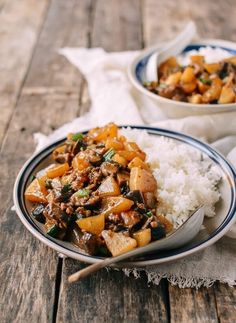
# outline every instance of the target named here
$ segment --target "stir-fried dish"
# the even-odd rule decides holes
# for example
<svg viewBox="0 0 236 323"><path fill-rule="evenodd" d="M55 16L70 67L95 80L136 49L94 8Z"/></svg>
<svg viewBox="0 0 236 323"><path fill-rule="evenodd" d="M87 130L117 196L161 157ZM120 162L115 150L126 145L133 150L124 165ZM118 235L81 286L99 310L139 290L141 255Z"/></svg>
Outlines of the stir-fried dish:
<svg viewBox="0 0 236 323"><path fill-rule="evenodd" d="M35 175L25 192L25 198L32 203L32 216L44 225L45 230L48 235L55 238L71 242L81 248L87 253L92 255L115 256L129 251L137 247L145 245L164 236L172 230L173 226L165 217L156 213L157 199L156 194L157 184L148 164L145 162L146 156L136 143L128 141L125 137L119 134L118 128L115 124L111 123L101 128L94 128L85 135L79 133L67 135L67 140L53 151L52 156L55 162Z"/></svg>
<svg viewBox="0 0 236 323"><path fill-rule="evenodd" d="M181 66L175 57L171 57L159 65L158 76L159 83L155 82L145 83L144 85L147 89L156 94L169 99L197 104L224 104L236 102L236 55L216 63L207 64L205 61L204 56L198 55L190 56L192 62L186 66Z"/></svg>

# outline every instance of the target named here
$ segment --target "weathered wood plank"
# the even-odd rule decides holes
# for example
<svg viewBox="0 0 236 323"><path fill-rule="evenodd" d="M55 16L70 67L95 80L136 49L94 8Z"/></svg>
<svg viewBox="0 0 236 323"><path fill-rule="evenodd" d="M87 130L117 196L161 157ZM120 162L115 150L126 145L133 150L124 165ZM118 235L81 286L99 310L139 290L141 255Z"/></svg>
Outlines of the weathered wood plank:
<svg viewBox="0 0 236 323"><path fill-rule="evenodd" d="M206 323L211 322L213 323L218 322L217 312L216 310L214 293L213 288L201 288L198 290L189 288L183 289L178 288L173 286L169 286L169 294L170 312L171 322L175 323L183 322Z"/></svg>
<svg viewBox="0 0 236 323"><path fill-rule="evenodd" d="M53 0L48 12L48 16L41 34L38 45L33 58L31 67L25 86L31 88L31 91L40 89L46 91L51 91L52 88L59 91L64 90L64 92L70 91L78 92L81 82L80 74L77 69L70 64L68 62L64 57L58 54L58 50L63 47L73 47L88 46L88 36L90 25L90 16L91 0L75 1Z"/></svg>
<svg viewBox="0 0 236 323"><path fill-rule="evenodd" d="M85 8L88 1L79 2L74 2L75 6L68 11L63 6L64 1L53 1L50 11L40 37L30 69L29 76L26 80L27 87L24 87L8 130L2 149L1 159L0 184L5 189L0 192L1 211L0 224L1 231L5 230L4 235L1 239L1 250L5 251L0 255L1 271L1 281L7 281L7 284L1 284L0 289L1 304L0 317L1 322L53 322L55 298L54 300L58 261L57 254L32 237L22 225L14 213L10 211L12 204L11 193L16 174L23 163L33 153L34 147L32 133L39 131L48 133L62 124L71 120L75 117L78 109L78 76L76 70L63 58L58 62L56 48L62 46L69 46L70 37L75 27L76 17L71 25L71 15L85 17L76 21L76 32L78 39L74 36L76 46L86 46L87 38L82 36L87 33L85 22L89 12ZM59 32L55 29L51 39L50 35L50 28L54 24L52 20L58 20L63 22L63 27L66 33ZM44 57L49 57L48 61L42 60L42 66L38 58L41 54ZM64 76L58 76L58 69L63 70ZM49 43L45 40L48 36L50 39ZM14 257L9 258L14 253ZM47 88L48 83L51 87ZM61 10L57 8L62 6ZM51 13L55 12L56 16Z"/></svg>
<svg viewBox="0 0 236 323"><path fill-rule="evenodd" d="M0 13L1 11L4 7L7 1L8 0L0 0Z"/></svg>
<svg viewBox="0 0 236 323"><path fill-rule="evenodd" d="M141 13L141 5L140 1L134 0L128 0L130 1L122 0L118 1L114 0L106 1L104 0L100 1L98 0L96 4L96 9L94 15L94 27L91 34L91 43L92 47L102 47L108 51L133 50L140 49L142 46L142 36Z"/></svg>
<svg viewBox="0 0 236 323"><path fill-rule="evenodd" d="M216 283L214 286L215 297L217 306L217 311L220 323L236 322L236 287L229 287L228 285L224 284Z"/></svg>
<svg viewBox="0 0 236 323"><path fill-rule="evenodd" d="M0 246L1 251L0 260L1 267L0 276L1 282L8 282L0 285L0 296L1 300L0 317L0 322L51 322L53 314L55 280L57 267L57 255L51 249L47 248L30 234L27 231L20 222L15 213L11 211L12 201L11 194L14 181L18 171L23 163L32 153L34 146L32 134L36 131L40 130L46 133L50 131L52 126L58 127L61 123L69 120L74 117L77 106L77 96L67 95L49 95L23 95L20 99L11 122L6 138L4 141L0 161L1 166L0 171L0 187L1 185L0 198L1 207L0 214L0 230L4 233L1 237Z"/></svg>
<svg viewBox="0 0 236 323"><path fill-rule="evenodd" d="M0 55L1 59L0 70L1 79L0 86L1 108L0 129L0 146L2 141L5 131L14 109L22 84L24 80L37 38L50 0L44 0L40 1L34 0L24 0L20 1L16 0L12 0L6 2L2 11L1 10L0 29Z"/></svg>
<svg viewBox="0 0 236 323"><path fill-rule="evenodd" d="M57 322L90 322L96 323L105 322L109 323L122 322L168 322L164 289L164 282L159 286L152 285L148 287L146 277L137 280L133 277L126 277L121 271L110 271L108 272L104 269L78 283L69 285L66 278L75 271L83 267L83 265L69 259L65 259L63 269L62 284L58 316Z"/></svg>
<svg viewBox="0 0 236 323"><path fill-rule="evenodd" d="M235 8L235 0L219 1L212 3L202 0L197 1L191 0L178 0L174 1L170 0L143 0L143 20L144 40L145 46L149 46L154 45L159 42L168 40L174 37L178 31L182 29L189 20L194 20L197 26L199 35L205 38L218 38L236 41L236 29L231 27L234 25L236 9Z"/></svg>

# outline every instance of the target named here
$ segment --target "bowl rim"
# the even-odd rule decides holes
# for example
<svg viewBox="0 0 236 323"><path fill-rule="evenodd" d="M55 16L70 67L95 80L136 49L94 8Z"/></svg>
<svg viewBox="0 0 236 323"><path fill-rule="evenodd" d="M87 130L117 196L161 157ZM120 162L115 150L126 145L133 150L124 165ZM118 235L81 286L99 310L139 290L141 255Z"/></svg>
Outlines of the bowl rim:
<svg viewBox="0 0 236 323"><path fill-rule="evenodd" d="M153 100L165 103L166 104L171 104L178 109L180 105L187 108L198 111L199 108L204 109L209 109L209 107L213 108L216 113L221 112L216 110L228 109L232 109L236 108L236 103L218 104L196 104L169 99L153 93L146 89L139 81L136 76L135 70L138 64L147 56L162 46L165 43L161 43L157 46L154 46L143 50L127 67L127 72L128 78L133 86L143 94ZM229 41L218 39L203 39L205 40L200 39L200 40L192 42L188 45L195 45L202 46L200 45L209 46L213 46L220 47L226 50L232 50L236 51L236 43Z"/></svg>
<svg viewBox="0 0 236 323"><path fill-rule="evenodd" d="M221 238L230 228L236 219L236 171L232 164L221 154L209 145L191 136L179 132L148 126L123 125L119 127L128 127L142 130L146 130L155 135L164 136L179 140L204 152L209 156L208 153L212 155L211 159L215 161L217 160L224 164L231 174L230 180L234 184L231 188L233 197L231 201L231 206L229 211L222 223L212 232L210 236L196 245L190 247L185 251L179 251L175 254L147 260L139 260L127 262L123 262L114 266L123 268L134 267L142 267L157 264L170 262L185 257L203 249L211 245ZM24 187L29 177L29 173L25 178L25 173L35 159L39 159L37 163L34 167L35 168L48 156L49 156L54 148L65 140L65 138L54 141L31 156L22 167L16 178L13 191L13 199L16 212L21 221L28 230L37 238L42 242L59 253L80 261L87 263L95 263L101 261L102 257L97 257L84 254L78 251L74 251L58 244L57 239L49 237L42 233L32 219L28 213L24 214L24 210L22 208L23 201L19 198L21 191L23 185ZM88 131L84 131L81 133L85 133Z"/></svg>

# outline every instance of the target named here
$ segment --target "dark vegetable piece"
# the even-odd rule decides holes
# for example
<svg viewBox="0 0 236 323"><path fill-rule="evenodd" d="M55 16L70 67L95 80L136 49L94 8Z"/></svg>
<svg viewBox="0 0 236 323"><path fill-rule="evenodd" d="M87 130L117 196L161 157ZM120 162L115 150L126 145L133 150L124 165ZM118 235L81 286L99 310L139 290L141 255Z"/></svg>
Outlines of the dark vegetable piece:
<svg viewBox="0 0 236 323"><path fill-rule="evenodd" d="M134 191L129 191L126 195L125 197L134 201L135 202L140 203L144 203L144 200L142 192L138 190L132 190Z"/></svg>
<svg viewBox="0 0 236 323"><path fill-rule="evenodd" d="M66 184L62 187L61 191L61 195L62 194L69 192L71 189L71 184Z"/></svg>
<svg viewBox="0 0 236 323"><path fill-rule="evenodd" d="M105 245L98 245L96 248L96 254L107 257L111 256L111 254Z"/></svg>
<svg viewBox="0 0 236 323"><path fill-rule="evenodd" d="M110 161L106 161L101 164L101 171L104 176L114 175L118 172L119 168L119 165L117 163Z"/></svg>
<svg viewBox="0 0 236 323"><path fill-rule="evenodd" d="M95 235L85 232L87 233L84 233L81 239L79 239L78 245L89 254L94 255L96 252L97 239Z"/></svg>
<svg viewBox="0 0 236 323"><path fill-rule="evenodd" d="M48 179L45 181L45 185L46 189L52 189L53 188L52 185L52 180Z"/></svg>
<svg viewBox="0 0 236 323"><path fill-rule="evenodd" d="M59 236L61 230L60 229L58 225L55 224L53 225L48 229L46 233L50 236L55 238Z"/></svg>
<svg viewBox="0 0 236 323"><path fill-rule="evenodd" d="M82 151L86 149L86 145L84 141L82 139L78 139L80 140L77 140L72 149L72 154L75 155L80 151Z"/></svg>
<svg viewBox="0 0 236 323"><path fill-rule="evenodd" d="M164 225L163 225L160 223L157 224L159 225L155 228L151 228L151 234L152 240L158 240L165 237L166 235L166 233Z"/></svg>
<svg viewBox="0 0 236 323"><path fill-rule="evenodd" d="M121 195L122 194L123 195L127 195L127 194L129 191L129 185L127 181L120 184Z"/></svg>
<svg viewBox="0 0 236 323"><path fill-rule="evenodd" d="M45 223L45 218L43 214L44 209L44 205L41 204L35 208L32 212L33 217L39 222L41 223Z"/></svg>
<svg viewBox="0 0 236 323"><path fill-rule="evenodd" d="M229 64L228 62L224 62L221 69L218 74L221 79L224 79L227 75L228 77L228 72Z"/></svg>

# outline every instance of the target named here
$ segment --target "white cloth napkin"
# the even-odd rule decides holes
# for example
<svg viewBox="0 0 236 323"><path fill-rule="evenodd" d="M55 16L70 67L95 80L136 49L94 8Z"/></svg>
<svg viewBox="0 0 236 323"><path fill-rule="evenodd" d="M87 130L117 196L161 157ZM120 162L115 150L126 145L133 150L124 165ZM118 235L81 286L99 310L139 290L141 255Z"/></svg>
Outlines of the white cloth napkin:
<svg viewBox="0 0 236 323"><path fill-rule="evenodd" d="M160 110L155 107L148 99L137 97L133 91L126 74L127 67L139 52L125 52L107 53L101 48L88 49L84 48L64 48L59 51L64 56L82 72L88 82L89 92L92 102L90 110L86 115L73 120L47 136L40 133L35 134L35 138L38 144L37 149L41 148L56 139L62 138L69 132L81 131L91 127L103 125L111 121L121 124L149 124L182 132L192 135L210 143L225 155L236 166L236 112L223 113L212 115L187 117L182 119L167 119ZM210 286L216 279L234 286L236 279L236 240L225 238L212 246L194 255L171 264L164 264L143 269L125 269L126 274L132 273L138 277L140 270L145 270L148 276L148 280L158 284L161 278L166 277L172 284L177 284L181 287L192 286L198 287L202 285ZM236 238L236 224L229 233L230 237Z"/></svg>

